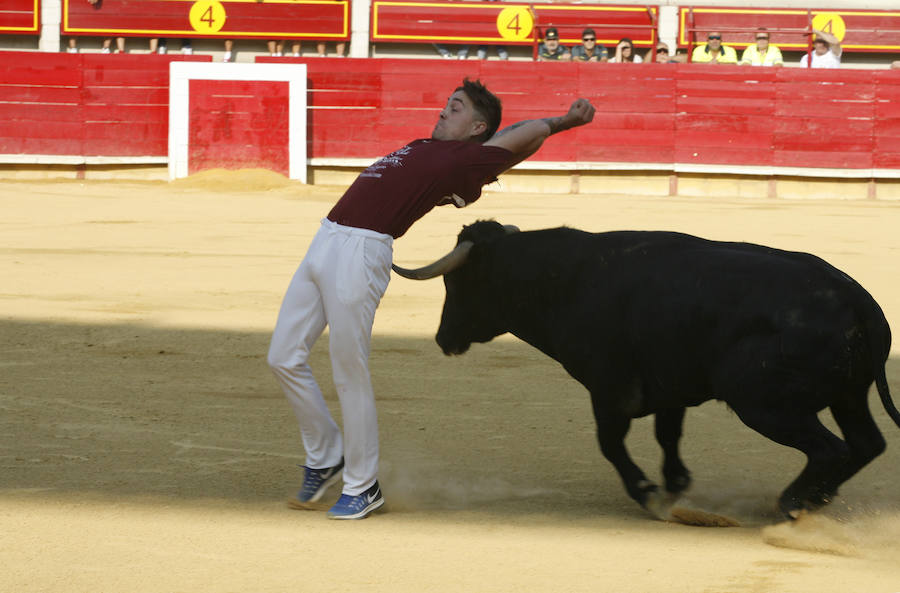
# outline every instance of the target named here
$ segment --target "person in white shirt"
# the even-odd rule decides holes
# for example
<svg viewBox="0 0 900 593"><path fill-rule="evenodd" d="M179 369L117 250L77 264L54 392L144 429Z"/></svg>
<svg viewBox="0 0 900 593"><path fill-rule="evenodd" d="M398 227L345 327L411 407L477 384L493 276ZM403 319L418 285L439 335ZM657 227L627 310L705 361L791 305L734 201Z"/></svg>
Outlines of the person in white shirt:
<svg viewBox="0 0 900 593"><path fill-rule="evenodd" d="M615 56L608 61L611 63L623 63L627 62L640 63L643 61L640 55L636 54L632 40L628 38L622 38L616 48Z"/></svg>
<svg viewBox="0 0 900 593"><path fill-rule="evenodd" d="M783 66L783 58L780 50L777 46L769 44L769 34L768 30L764 28L759 28L756 34L756 43L747 47L744 51L739 63L742 65L765 66Z"/></svg>
<svg viewBox="0 0 900 593"><path fill-rule="evenodd" d="M840 68L842 51L839 40L833 35L816 29L812 29L816 36L814 43L814 50L805 54L800 61L801 67L824 68L829 68L833 69ZM810 55L812 59L810 64Z"/></svg>

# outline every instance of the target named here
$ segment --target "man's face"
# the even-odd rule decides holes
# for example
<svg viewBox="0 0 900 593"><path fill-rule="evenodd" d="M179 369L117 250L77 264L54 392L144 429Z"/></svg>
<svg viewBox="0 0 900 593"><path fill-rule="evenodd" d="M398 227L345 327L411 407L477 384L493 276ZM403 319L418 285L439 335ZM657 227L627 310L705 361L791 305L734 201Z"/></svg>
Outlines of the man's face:
<svg viewBox="0 0 900 593"><path fill-rule="evenodd" d="M593 51L596 45L596 36L593 34L585 34L582 39L584 49L589 56Z"/></svg>
<svg viewBox="0 0 900 593"><path fill-rule="evenodd" d="M721 42L722 38L721 33L713 32L708 37L708 45L711 50L719 50L721 47Z"/></svg>
<svg viewBox="0 0 900 593"><path fill-rule="evenodd" d="M475 110L469 98L463 91L459 90L454 92L450 97L444 109L440 112L438 120L432 132L432 139L439 140L455 140L468 141L484 132L487 125L482 118Z"/></svg>
<svg viewBox="0 0 900 593"><path fill-rule="evenodd" d="M663 63L668 62L669 58L668 48L657 48L656 57L656 62Z"/></svg>
<svg viewBox="0 0 900 593"><path fill-rule="evenodd" d="M551 38L553 39L547 38L549 39L545 39L545 47L552 52L556 50L559 46L559 38Z"/></svg>
<svg viewBox="0 0 900 593"><path fill-rule="evenodd" d="M814 47L816 54L822 55L828 52L829 47L827 43L823 40L816 39L814 43Z"/></svg>
<svg viewBox="0 0 900 593"><path fill-rule="evenodd" d="M756 41L757 47L760 52L765 52L769 45L769 35L759 34L756 37Z"/></svg>

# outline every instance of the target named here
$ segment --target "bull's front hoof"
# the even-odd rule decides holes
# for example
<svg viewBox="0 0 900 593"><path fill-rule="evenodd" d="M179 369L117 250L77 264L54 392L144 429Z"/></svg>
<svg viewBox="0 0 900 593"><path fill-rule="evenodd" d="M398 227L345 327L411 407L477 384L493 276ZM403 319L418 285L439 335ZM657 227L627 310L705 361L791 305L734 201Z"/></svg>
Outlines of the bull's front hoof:
<svg viewBox="0 0 900 593"><path fill-rule="evenodd" d="M660 492L657 486L647 481L646 486L642 484L642 490L644 490L644 499L642 506L646 509L656 518L660 520L667 521L671 519L671 511L672 507L679 497L677 494Z"/></svg>

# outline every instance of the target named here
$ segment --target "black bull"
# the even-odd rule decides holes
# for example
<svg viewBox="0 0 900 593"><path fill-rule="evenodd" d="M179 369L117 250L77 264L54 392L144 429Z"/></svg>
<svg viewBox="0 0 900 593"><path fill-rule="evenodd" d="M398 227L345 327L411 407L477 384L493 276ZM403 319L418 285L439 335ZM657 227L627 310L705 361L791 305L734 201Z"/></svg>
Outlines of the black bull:
<svg viewBox="0 0 900 593"><path fill-rule="evenodd" d="M829 502L842 484L885 449L885 442L869 410L867 396L873 380L889 417L900 427L900 415L890 399L884 366L890 351L891 331L881 309L868 292L846 274L811 254L783 251L747 243L715 242L680 233L623 231L594 234L567 228L521 232L492 221L481 221L463 228L453 253L417 271L393 267L400 275L418 280L443 275L447 292L436 340L446 355L464 353L473 342L486 342L508 331L556 360L590 392L601 452L615 466L630 497L659 516L665 516L665 500L687 489L692 479L678 452L685 409L711 399L724 400L746 425L776 442L801 450L808 458L805 468L780 496L779 507L789 517ZM655 433L664 455L665 498L631 459L623 442L632 418L655 414ZM822 425L816 414L828 406L844 437L843 441Z"/></svg>

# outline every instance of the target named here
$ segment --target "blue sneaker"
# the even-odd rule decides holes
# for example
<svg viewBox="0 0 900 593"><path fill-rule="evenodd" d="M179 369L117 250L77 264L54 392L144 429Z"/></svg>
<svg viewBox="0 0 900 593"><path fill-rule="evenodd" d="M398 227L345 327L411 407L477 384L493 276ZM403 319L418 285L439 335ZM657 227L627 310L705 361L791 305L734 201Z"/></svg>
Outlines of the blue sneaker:
<svg viewBox="0 0 900 593"><path fill-rule="evenodd" d="M343 458L338 465L333 467L321 469L315 469L304 466L304 481L301 489L298 493L296 499L291 501L291 506L298 508L307 508L302 505L316 502L324 495L328 488L339 480L341 471L344 465Z"/></svg>
<svg viewBox="0 0 900 593"><path fill-rule="evenodd" d="M374 485L364 492L358 495L352 495L342 494L338 501L327 513L328 518L333 519L360 519L364 518L384 504L384 498L377 480Z"/></svg>

